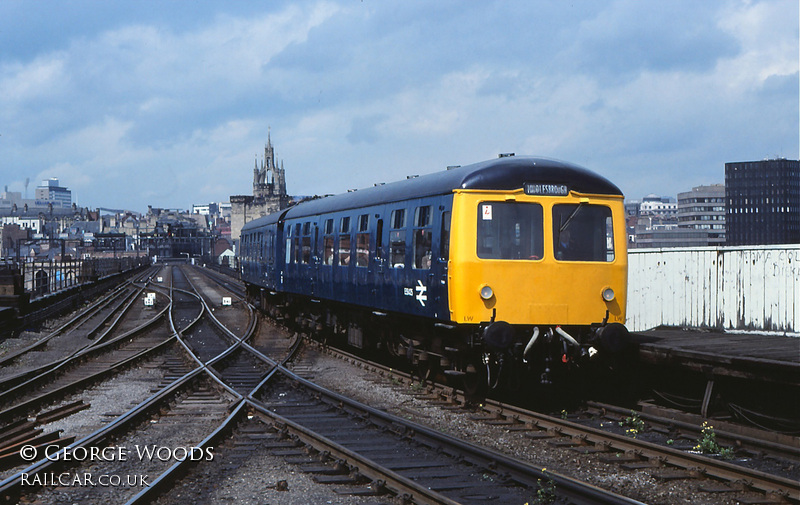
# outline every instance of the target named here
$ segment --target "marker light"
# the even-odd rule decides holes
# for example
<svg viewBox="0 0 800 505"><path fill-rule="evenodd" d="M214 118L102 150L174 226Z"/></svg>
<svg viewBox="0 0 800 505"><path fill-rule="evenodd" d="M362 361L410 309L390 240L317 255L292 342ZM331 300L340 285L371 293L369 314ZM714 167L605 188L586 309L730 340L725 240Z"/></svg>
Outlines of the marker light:
<svg viewBox="0 0 800 505"><path fill-rule="evenodd" d="M608 287L607 287L603 289L602 293L602 297L606 302L610 302L615 299L615 294L612 288Z"/></svg>
<svg viewBox="0 0 800 505"><path fill-rule="evenodd" d="M494 295L493 291L491 287L487 285L485 285L481 288L480 293L480 297L484 300L490 300Z"/></svg>

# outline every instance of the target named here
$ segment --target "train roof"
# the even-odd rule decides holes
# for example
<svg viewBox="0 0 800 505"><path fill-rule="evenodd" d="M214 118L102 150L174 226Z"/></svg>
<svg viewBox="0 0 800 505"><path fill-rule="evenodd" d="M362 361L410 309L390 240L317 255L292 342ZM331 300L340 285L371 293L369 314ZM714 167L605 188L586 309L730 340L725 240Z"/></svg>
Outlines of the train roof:
<svg viewBox="0 0 800 505"><path fill-rule="evenodd" d="M507 156L417 177L323 198L305 201L284 211L271 214L250 222L243 227L243 231L275 222L282 218L287 219L303 217L431 196L449 194L458 189L481 190L518 190L528 184L555 184L566 185L570 190L582 193L613 195L623 195L618 187L600 175L577 165L557 160L528 156Z"/></svg>

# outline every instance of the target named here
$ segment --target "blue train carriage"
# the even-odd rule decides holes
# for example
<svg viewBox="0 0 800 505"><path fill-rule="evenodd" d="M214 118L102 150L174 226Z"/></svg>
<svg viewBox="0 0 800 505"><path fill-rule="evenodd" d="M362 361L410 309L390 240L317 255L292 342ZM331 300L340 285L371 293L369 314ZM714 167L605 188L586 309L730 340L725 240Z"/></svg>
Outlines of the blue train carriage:
<svg viewBox="0 0 800 505"><path fill-rule="evenodd" d="M540 158L510 156L344 194L301 203L285 211L246 224L242 232L242 268L251 298L276 317L289 318L327 338L340 337L356 348L380 349L410 360L423 372L439 370L472 383L496 387L523 377L546 385L565 376L596 355L614 358L628 343L624 326L627 279L626 239L622 193L604 177L572 164Z"/></svg>

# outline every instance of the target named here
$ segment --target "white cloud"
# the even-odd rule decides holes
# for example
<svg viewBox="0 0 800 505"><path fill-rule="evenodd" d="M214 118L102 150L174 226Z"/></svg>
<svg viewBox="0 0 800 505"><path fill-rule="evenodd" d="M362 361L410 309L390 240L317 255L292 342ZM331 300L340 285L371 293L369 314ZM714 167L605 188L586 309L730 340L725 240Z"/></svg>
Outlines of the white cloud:
<svg viewBox="0 0 800 505"><path fill-rule="evenodd" d="M510 3L469 4L309 2L272 7L252 4L222 7L186 22L168 14L119 19L30 56L0 55L0 173L8 183L20 184L19 170L55 177L78 192L86 204L143 209L147 206L181 207L250 192L254 156L261 156L269 125L279 160L285 160L290 193L328 193L481 160L507 151L556 157L586 165L616 179L632 197L658 190L673 193L687 189L688 178L659 178L664 172L719 176L724 162L746 157L762 158L784 145L797 150L797 4L790 1L642 2L624 0L549 7Z"/></svg>
<svg viewBox="0 0 800 505"><path fill-rule="evenodd" d="M786 76L798 73L798 3L793 0L783 1L754 3L746 2L736 4L733 8L723 11L718 25L740 41L742 48L741 52L732 58L721 60L720 65L720 72L725 75L727 84L732 87L758 88L771 76Z"/></svg>
<svg viewBox="0 0 800 505"><path fill-rule="evenodd" d="M58 53L47 57L38 58L29 65L13 64L7 64L0 67L0 95L4 103L19 105L29 103L33 100L52 95L54 91L62 88L66 79L64 61Z"/></svg>

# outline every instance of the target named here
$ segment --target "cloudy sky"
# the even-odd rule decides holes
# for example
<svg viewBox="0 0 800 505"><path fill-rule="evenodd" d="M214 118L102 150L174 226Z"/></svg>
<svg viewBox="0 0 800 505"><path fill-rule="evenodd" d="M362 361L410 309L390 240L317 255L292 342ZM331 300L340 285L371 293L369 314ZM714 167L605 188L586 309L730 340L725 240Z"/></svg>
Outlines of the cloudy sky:
<svg viewBox="0 0 800 505"><path fill-rule="evenodd" d="M628 198L637 199L651 192L672 196L693 186L724 182L724 162L780 157L799 158L798 0L663 0L489 1L428 0L174 1L1 1L0 6L0 189L24 192L24 180L30 177L29 196L44 177L58 177L81 206L146 210L147 206L188 209L193 204L224 201L231 195L252 193L252 167L261 158L269 127L278 160L285 165L289 193L302 195L336 193L492 158L501 152L540 155L578 163L616 181Z"/></svg>

